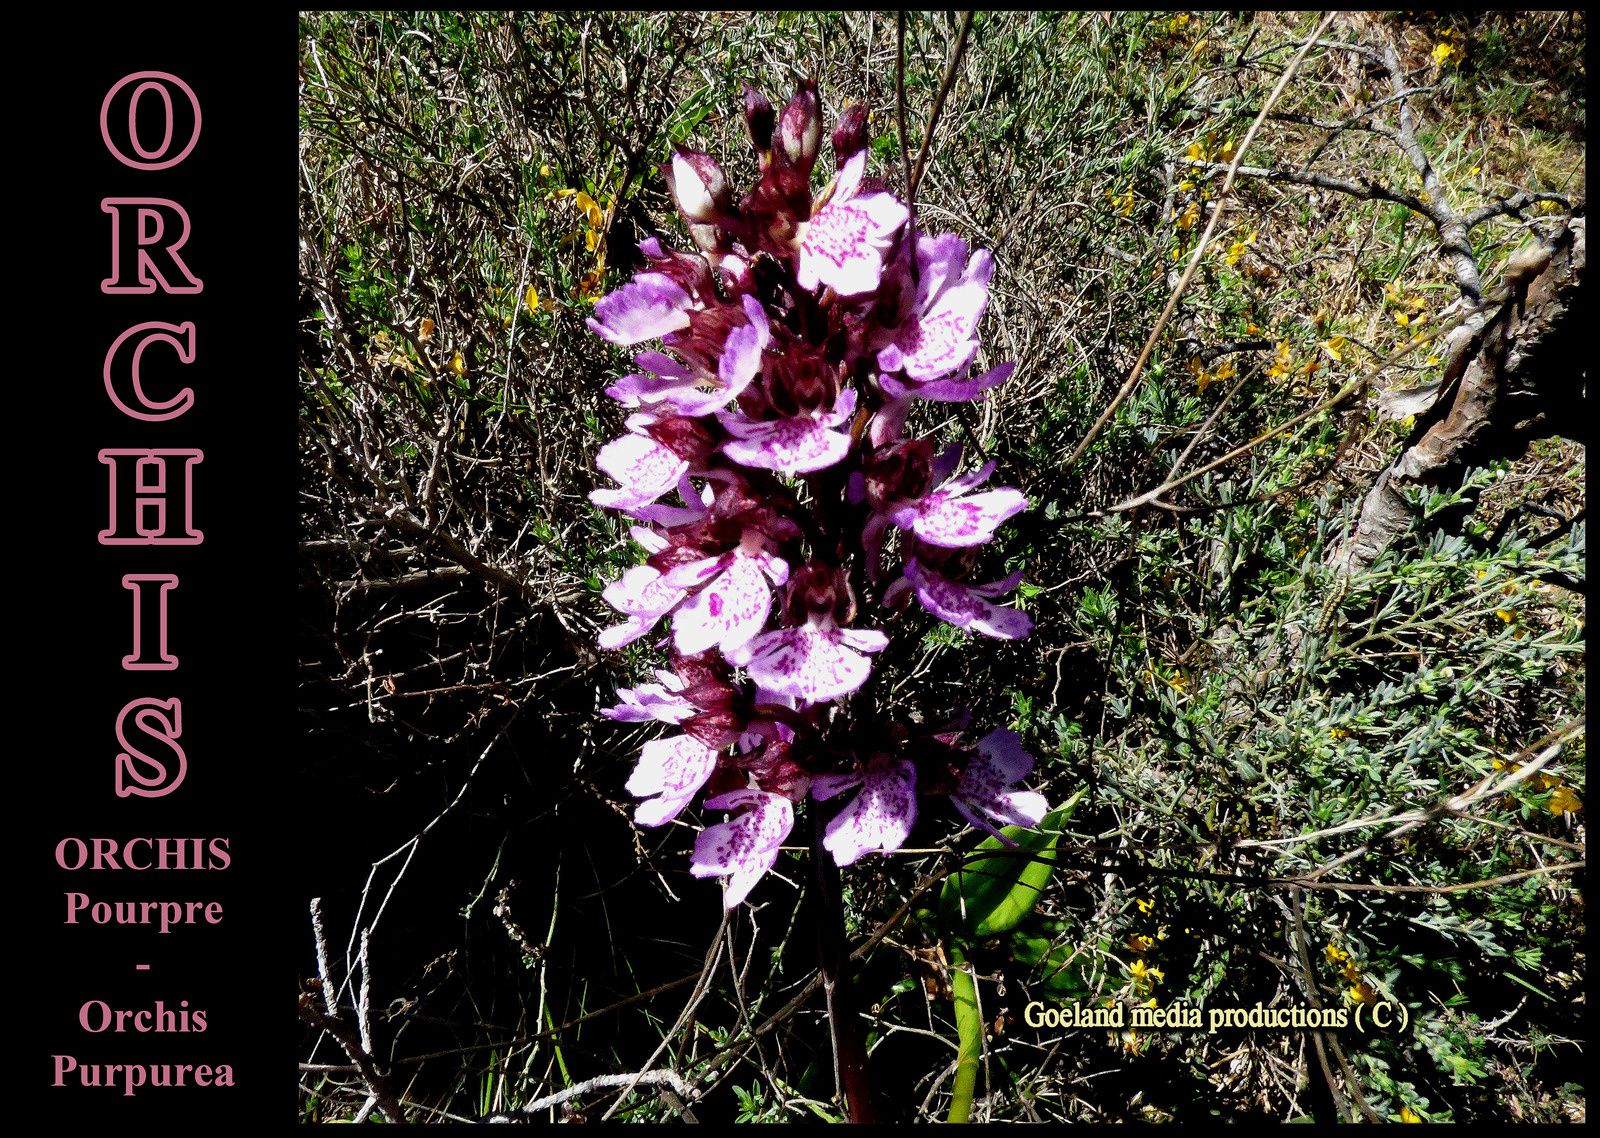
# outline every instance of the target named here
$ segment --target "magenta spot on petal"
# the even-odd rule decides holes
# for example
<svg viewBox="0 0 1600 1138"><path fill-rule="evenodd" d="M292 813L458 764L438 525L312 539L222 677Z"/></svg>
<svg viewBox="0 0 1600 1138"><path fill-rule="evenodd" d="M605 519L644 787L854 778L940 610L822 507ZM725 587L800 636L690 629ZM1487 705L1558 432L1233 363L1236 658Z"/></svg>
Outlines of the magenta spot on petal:
<svg viewBox="0 0 1600 1138"><path fill-rule="evenodd" d="M709 595L708 605L708 609L712 617L720 617L723 609L723 600L720 594L714 593Z"/></svg>
<svg viewBox="0 0 1600 1138"><path fill-rule="evenodd" d="M837 205L825 209L813 220L807 232L805 243L807 250L841 267L861 255L861 247L866 243L872 220L866 211L846 205Z"/></svg>

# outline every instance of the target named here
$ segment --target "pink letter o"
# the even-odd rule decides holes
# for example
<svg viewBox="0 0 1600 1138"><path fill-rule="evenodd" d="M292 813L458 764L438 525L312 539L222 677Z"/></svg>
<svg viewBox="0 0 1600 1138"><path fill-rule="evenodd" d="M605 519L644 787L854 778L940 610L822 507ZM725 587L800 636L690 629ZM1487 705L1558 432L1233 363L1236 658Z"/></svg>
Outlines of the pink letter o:
<svg viewBox="0 0 1600 1138"><path fill-rule="evenodd" d="M108 92L102 104L100 122L103 140L113 155L123 164L136 169L157 170L175 166L188 156L198 140L201 124L200 104L192 88L176 76L162 71L141 71L124 76ZM163 108L164 134L159 145L152 149L145 146L136 129L137 112L140 99L151 92L159 97ZM193 113L193 124L185 145L173 156L167 157L174 149L175 121L173 95L174 89L187 98ZM137 84L128 98L125 130L118 122L120 136L134 152L130 155L112 134L112 106L127 85Z"/></svg>

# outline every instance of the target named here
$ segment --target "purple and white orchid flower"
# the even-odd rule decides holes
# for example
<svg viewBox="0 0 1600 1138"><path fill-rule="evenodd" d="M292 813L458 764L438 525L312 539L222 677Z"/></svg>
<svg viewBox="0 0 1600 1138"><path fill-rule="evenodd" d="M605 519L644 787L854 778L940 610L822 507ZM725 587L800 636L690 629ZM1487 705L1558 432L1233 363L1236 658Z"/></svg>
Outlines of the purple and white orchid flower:
<svg viewBox="0 0 1600 1138"><path fill-rule="evenodd" d="M859 193L866 157L864 149L846 161L837 176L831 192L805 225L796 268L796 279L801 288L814 289L823 284L841 296L855 296L876 291L883 275L884 256L909 218L909 209L889 192Z"/></svg>
<svg viewBox="0 0 1600 1138"><path fill-rule="evenodd" d="M853 787L860 787L859 792L827 826L823 844L840 866L849 866L871 851L887 852L900 848L906 840L917 817L916 768L912 761L879 754L872 757L857 772L847 775L819 775L813 780L811 795L818 800L830 799Z"/></svg>
<svg viewBox="0 0 1600 1138"><path fill-rule="evenodd" d="M728 877L724 906L730 910L743 901L755 884L775 864L781 845L792 829L794 818L793 805L787 797L757 789L734 790L707 800L704 805L707 810L739 811L731 820L707 826L696 839L690 871L696 877Z"/></svg>
<svg viewBox="0 0 1600 1138"><path fill-rule="evenodd" d="M800 805L849 797L819 832L813 852L844 865L904 846L919 816L919 796L944 795L977 828L1035 824L1045 813L1044 795L1016 787L1035 766L1014 732L1000 730L962 746L960 729L937 736L868 716L857 699L890 638L875 627L917 599L935 617L976 634L1014 641L1034 627L1026 612L997 602L1020 583L1020 571L988 584L970 581L983 547L1028 501L1009 486L982 490L996 464L957 476L961 452L907 434L916 403L980 400L1014 373L1010 362L979 372L980 336L995 267L992 255L954 234L914 232L906 204L867 174L867 109L849 108L832 136L836 176L817 194L811 180L824 137L815 85L807 80L779 114L761 93L746 89L745 117L761 174L741 196L712 156L676 147L663 172L693 246L681 252L655 236L639 242L648 267L598 302L588 326L610 345L643 347L606 393L628 410L625 434L601 447L596 463L617 485L591 491L590 501L632 519L631 535L650 557L605 587L602 598L625 619L598 634L601 648L621 649L671 618L672 667L619 694L602 716L622 723L671 723L677 733L644 744L628 783L640 826L665 826L705 794L704 809L730 814L700 831L690 867L694 876L725 878L724 904L736 907L773 867Z"/></svg>
<svg viewBox="0 0 1600 1138"><path fill-rule="evenodd" d="M1023 749L1020 738L1013 730L997 729L978 741L976 753L968 763L951 798L952 804L974 826L988 831L1003 841L1010 841L995 827L1001 825L1035 827L1048 811L1048 802L1041 793L1009 788L1032 774L1035 758Z"/></svg>

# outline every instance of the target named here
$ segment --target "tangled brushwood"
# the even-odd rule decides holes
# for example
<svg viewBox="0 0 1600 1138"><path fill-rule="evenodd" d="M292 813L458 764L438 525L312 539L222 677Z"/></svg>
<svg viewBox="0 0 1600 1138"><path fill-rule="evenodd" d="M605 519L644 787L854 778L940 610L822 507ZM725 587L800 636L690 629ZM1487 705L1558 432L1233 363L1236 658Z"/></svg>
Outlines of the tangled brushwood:
<svg viewBox="0 0 1600 1138"><path fill-rule="evenodd" d="M625 434L602 447L596 463L619 484L590 498L633 519L632 535L649 557L605 590L605 599L627 618L601 635L603 649L627 646L671 615L671 664L654 683L623 691L611 719L672 723L682 732L646 744L630 781L640 825L659 826L676 819L701 791L706 809L733 815L702 830L694 847L692 873L728 878L724 903L735 907L775 862L801 803L855 795L828 821L822 844L840 866L903 845L918 814L918 797L946 797L960 815L980 828L1036 824L1047 811L1043 795L1016 788L1035 763L1009 729L972 737L969 712L935 728L886 722L871 711L871 656L889 643L879 624L912 601L955 627L1007 640L1029 635L1031 619L995 600L1017 587L1022 572L979 584L982 551L1002 523L1028 506L1015 488L980 489L995 471L992 461L963 473L960 444L936 453L932 439L907 437L906 420L914 401L972 402L1011 375L1010 363L973 375L993 260L954 235L921 233L908 206L866 173L866 106L847 109L832 136L837 173L818 193L811 186L823 131L815 83L806 82L781 112L747 86L744 118L761 166L755 186L740 201L710 155L678 148L663 174L698 251L675 252L653 237L640 245L649 266L598 303L588 326L612 345L635 345L660 338L668 352L646 350L607 394L632 410Z"/></svg>

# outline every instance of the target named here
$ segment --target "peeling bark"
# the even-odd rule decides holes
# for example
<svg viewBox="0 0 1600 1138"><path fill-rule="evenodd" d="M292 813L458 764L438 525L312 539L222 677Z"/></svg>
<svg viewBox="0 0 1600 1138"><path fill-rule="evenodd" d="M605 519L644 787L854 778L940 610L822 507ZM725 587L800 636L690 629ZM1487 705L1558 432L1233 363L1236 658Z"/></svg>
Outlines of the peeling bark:
<svg viewBox="0 0 1600 1138"><path fill-rule="evenodd" d="M1534 240L1514 254L1503 297L1474 315L1451 339L1441 399L1418 421L1405 450L1379 477L1365 498L1354 532L1330 554L1327 562L1345 576L1366 569L1415 519L1406 491L1456 485L1468 469L1519 456L1533 439L1559 434L1587 442L1586 399L1587 354L1580 327L1585 304L1586 220L1579 216L1557 235L1553 245Z"/></svg>

